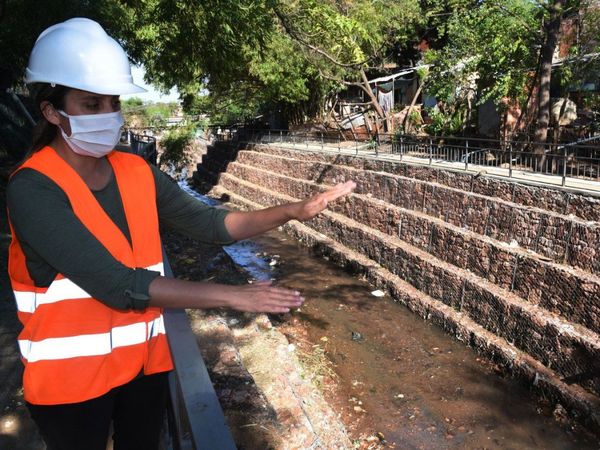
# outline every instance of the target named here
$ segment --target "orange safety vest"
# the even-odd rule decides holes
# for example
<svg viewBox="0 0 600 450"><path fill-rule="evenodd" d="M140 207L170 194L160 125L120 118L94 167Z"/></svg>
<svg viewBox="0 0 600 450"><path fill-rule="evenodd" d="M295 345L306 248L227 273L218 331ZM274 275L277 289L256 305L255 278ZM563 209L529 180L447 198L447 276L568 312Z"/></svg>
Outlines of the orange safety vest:
<svg viewBox="0 0 600 450"><path fill-rule="evenodd" d="M94 298L70 280L59 274L48 287L36 287L29 274L21 246L11 225L12 240L9 250L9 273L18 308L18 316L24 327L18 338L24 366L23 386L25 399L32 404L48 405L80 402L101 396L113 388L131 381L143 370L146 375L173 369L165 331L162 308L149 307L142 311L124 311L111 308ZM47 176L64 191L77 218L119 262L131 268L144 268L164 272L155 197L155 184L151 169L143 159L132 154L112 152L108 157L117 182L131 236L132 246L104 211L80 176L49 146L32 155L19 169L31 168Z"/></svg>

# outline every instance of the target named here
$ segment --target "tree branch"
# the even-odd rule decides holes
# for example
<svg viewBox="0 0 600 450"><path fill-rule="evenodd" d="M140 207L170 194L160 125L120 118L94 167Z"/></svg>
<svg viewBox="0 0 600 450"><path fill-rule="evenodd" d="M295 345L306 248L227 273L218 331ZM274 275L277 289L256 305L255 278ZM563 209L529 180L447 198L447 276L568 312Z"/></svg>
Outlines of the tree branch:
<svg viewBox="0 0 600 450"><path fill-rule="evenodd" d="M359 69L373 59L372 56L364 61L357 63L346 64L339 61L324 50L313 45L306 41L294 30L289 25L286 18L284 16L277 8L273 8L274 13L278 18L283 28L290 37L314 52L319 54L327 59L333 64L344 68Z"/></svg>
<svg viewBox="0 0 600 450"><path fill-rule="evenodd" d="M348 81L330 76L323 73L321 69L319 67L319 75L328 80L343 84L343 85L348 86L353 86L361 88L361 89L367 93L368 93L364 85L364 83L360 82L354 82Z"/></svg>
<svg viewBox="0 0 600 450"><path fill-rule="evenodd" d="M494 2L493 6L497 8L503 12L518 20L530 33L538 34L539 30L534 29L530 27L528 23L524 20L522 18L520 15L516 14L508 9L505 5L499 4Z"/></svg>

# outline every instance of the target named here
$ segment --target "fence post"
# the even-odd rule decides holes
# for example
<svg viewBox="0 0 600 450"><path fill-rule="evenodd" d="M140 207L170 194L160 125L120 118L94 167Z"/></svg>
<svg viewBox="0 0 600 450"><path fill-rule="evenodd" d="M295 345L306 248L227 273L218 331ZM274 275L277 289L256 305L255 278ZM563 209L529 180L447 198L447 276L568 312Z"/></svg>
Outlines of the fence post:
<svg viewBox="0 0 600 450"><path fill-rule="evenodd" d="M512 173L513 169L512 164L513 157L512 148L512 144L513 143L509 144L509 178L512 178Z"/></svg>
<svg viewBox="0 0 600 450"><path fill-rule="evenodd" d="M567 147L566 144L563 148L563 166L562 183L563 188L566 184L567 161Z"/></svg>
<svg viewBox="0 0 600 450"><path fill-rule="evenodd" d="M342 136L338 135L338 152L341 153L341 137Z"/></svg>
<svg viewBox="0 0 600 450"><path fill-rule="evenodd" d="M283 135L282 130L279 131L280 137L280 143L283 143Z"/></svg>
<svg viewBox="0 0 600 450"><path fill-rule="evenodd" d="M400 161L402 161L403 155L404 144L403 143L403 135L400 135Z"/></svg>
<svg viewBox="0 0 600 450"><path fill-rule="evenodd" d="M321 150L323 150L324 146L324 139L322 131L321 133Z"/></svg>
<svg viewBox="0 0 600 450"><path fill-rule="evenodd" d="M469 142L467 139L466 144L465 162L465 171L469 170L468 169L469 153Z"/></svg>
<svg viewBox="0 0 600 450"><path fill-rule="evenodd" d="M429 141L429 165L432 165L432 154L433 150L432 145L432 139L430 136Z"/></svg>

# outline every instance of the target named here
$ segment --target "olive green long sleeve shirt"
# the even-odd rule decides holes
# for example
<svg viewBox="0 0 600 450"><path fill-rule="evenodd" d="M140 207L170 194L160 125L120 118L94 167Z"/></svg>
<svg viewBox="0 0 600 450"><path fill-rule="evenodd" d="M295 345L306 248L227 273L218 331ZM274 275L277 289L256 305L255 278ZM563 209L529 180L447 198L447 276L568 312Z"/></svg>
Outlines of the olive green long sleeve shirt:
<svg viewBox="0 0 600 450"><path fill-rule="evenodd" d="M160 273L143 269L133 269L125 266L114 258L108 251L87 229L75 215L66 194L48 177L32 169L22 169L12 177L7 188L7 203L10 219L25 255L27 268L36 286L45 287L50 285L57 273L61 273L98 300L116 309L144 309L149 303L149 285ZM162 226L173 229L200 241L224 244L233 242L223 222L228 211L208 206L186 193L173 181L154 166L150 166L155 180L157 211ZM114 173L106 188L92 192L98 202L131 243L130 234Z"/></svg>

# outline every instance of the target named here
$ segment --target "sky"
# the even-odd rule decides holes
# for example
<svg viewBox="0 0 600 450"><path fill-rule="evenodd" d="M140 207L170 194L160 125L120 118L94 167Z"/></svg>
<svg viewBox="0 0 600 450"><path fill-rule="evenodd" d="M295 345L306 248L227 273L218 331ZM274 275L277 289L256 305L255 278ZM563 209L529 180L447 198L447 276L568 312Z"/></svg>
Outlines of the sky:
<svg viewBox="0 0 600 450"><path fill-rule="evenodd" d="M167 95L162 94L153 87L145 82L143 78L145 71L143 67L132 66L131 69L134 83L148 90L148 92L135 94L121 95L121 99L126 99L134 97L137 97L146 102L169 102L178 101L178 92L174 89Z"/></svg>

